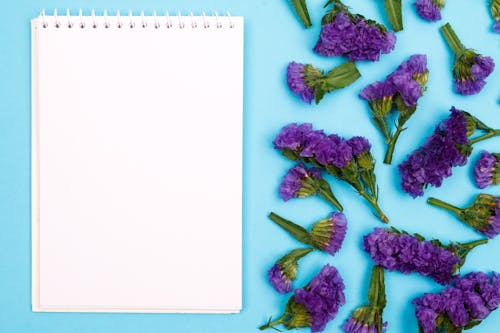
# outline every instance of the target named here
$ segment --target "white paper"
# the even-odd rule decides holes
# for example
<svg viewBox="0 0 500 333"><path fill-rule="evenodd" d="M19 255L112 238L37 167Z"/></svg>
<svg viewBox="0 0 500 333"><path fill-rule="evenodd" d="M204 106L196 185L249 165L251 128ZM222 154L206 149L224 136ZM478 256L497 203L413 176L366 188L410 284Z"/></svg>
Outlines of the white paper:
<svg viewBox="0 0 500 333"><path fill-rule="evenodd" d="M32 20L33 56L32 178L33 258L33 311L169 312L239 312L242 303L241 294L242 147L243 17L231 17L233 28L228 28L228 17L206 17L209 28L203 27L203 17L171 17L172 27L167 29L165 17L132 17L135 26L130 29L128 17L108 17L109 28L104 27L104 17L45 17ZM179 19L185 27L179 28ZM71 20L73 28L66 27Z"/></svg>

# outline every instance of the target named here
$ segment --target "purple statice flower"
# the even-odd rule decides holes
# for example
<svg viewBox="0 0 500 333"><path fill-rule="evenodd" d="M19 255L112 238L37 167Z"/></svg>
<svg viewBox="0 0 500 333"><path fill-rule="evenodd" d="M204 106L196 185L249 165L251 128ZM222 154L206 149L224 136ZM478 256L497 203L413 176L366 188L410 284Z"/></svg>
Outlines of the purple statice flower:
<svg viewBox="0 0 500 333"><path fill-rule="evenodd" d="M422 196L424 192L424 188L430 184L435 187L440 187L444 178L446 178L452 175L452 167L465 165L467 161L467 153L462 151L460 148L467 145L467 118L463 112L452 107L450 117L446 119L436 127L434 134L428 137L424 145L409 155L406 161L402 162L398 167L402 181L401 183L403 190L413 197Z"/></svg>
<svg viewBox="0 0 500 333"><path fill-rule="evenodd" d="M303 101L310 104L314 98L314 92L313 87L308 86L306 82L304 72L306 65L294 62L290 62L287 68L287 83L291 91L295 94L300 96Z"/></svg>
<svg viewBox="0 0 500 333"><path fill-rule="evenodd" d="M500 154L492 154L486 151L483 151L480 156L474 167L474 177L476 184L479 188L483 189L490 185L500 183Z"/></svg>
<svg viewBox="0 0 500 333"><path fill-rule="evenodd" d="M378 102L385 99L391 99L396 92L395 88L390 82L384 81L378 81L365 87L361 92L359 96L370 103Z"/></svg>
<svg viewBox="0 0 500 333"><path fill-rule="evenodd" d="M338 168L342 168L348 165L348 163L353 159L352 149L345 139L341 138L336 135L329 135L316 145L314 155L317 161L321 164L325 166L331 165Z"/></svg>
<svg viewBox="0 0 500 333"><path fill-rule="evenodd" d="M287 277L282 270L282 269L279 264L274 264L268 273L269 281L276 291L280 293L287 293L291 291L292 289L292 280Z"/></svg>
<svg viewBox="0 0 500 333"><path fill-rule="evenodd" d="M411 272L416 272L424 276L429 276L437 282L441 284L446 284L450 282L457 268L462 265L465 259L454 252L457 248L464 247L469 251L475 246L479 245L479 243L462 244L455 244L449 247L441 246L432 241L426 241L405 233L401 233L394 229L375 228L373 232L365 236L363 240L363 248L370 256L376 265L381 266L389 271L397 270L404 274L408 274Z"/></svg>
<svg viewBox="0 0 500 333"><path fill-rule="evenodd" d="M315 184L315 179L321 179L322 177L320 170L313 168L307 169L303 163L299 163L289 170L283 179L279 189L279 194L284 201L287 201L293 198L298 198L310 196L316 192L317 188Z"/></svg>
<svg viewBox="0 0 500 333"><path fill-rule="evenodd" d="M346 234L347 225L347 221L344 214L339 212L333 212L329 218L321 220L314 224L310 233L312 241L315 247L332 255L334 255L341 247Z"/></svg>
<svg viewBox="0 0 500 333"><path fill-rule="evenodd" d="M411 56L408 60L399 65L397 69L394 72L387 76L387 82L392 85L403 101L406 107L413 107L417 105L417 101L422 95L425 86L427 82L428 71L427 66L427 57L424 55L417 54Z"/></svg>
<svg viewBox="0 0 500 333"><path fill-rule="evenodd" d="M309 253L314 250L311 248L299 248L291 251L277 261L271 268L268 272L269 281L276 291L283 294L292 291L292 282L295 280L298 267L298 261Z"/></svg>
<svg viewBox="0 0 500 333"><path fill-rule="evenodd" d="M441 326L448 321L459 331L469 325L478 324L500 305L500 274L494 272L489 275L485 273L479 272L477 273L470 273L461 278L454 279L453 284L439 293L427 293L420 297L413 300L413 304L417 307L415 311L419 326L423 333L434 333L445 327Z"/></svg>
<svg viewBox="0 0 500 333"><path fill-rule="evenodd" d="M487 194L479 194L471 205L465 208L460 208L451 204L435 198L429 198L427 202L431 205L447 210L453 214L462 221L473 228L480 233L490 238L493 238L500 233L500 197Z"/></svg>
<svg viewBox="0 0 500 333"><path fill-rule="evenodd" d="M365 152L370 151L371 147L371 145L369 141L364 137L360 136L356 136L347 140L347 144L351 147L352 153L353 156L357 157L361 155L361 154Z"/></svg>
<svg viewBox="0 0 500 333"><path fill-rule="evenodd" d="M368 293L368 303L355 309L342 328L346 333L377 333L386 331L387 322L383 323L383 312L386 305L385 280L384 275L384 269L379 266L373 266Z"/></svg>
<svg viewBox="0 0 500 333"><path fill-rule="evenodd" d="M294 295L295 302L304 306L310 319L311 333L323 331L327 323L336 316L340 307L345 304L344 285L343 280L336 268L327 264L321 270L311 281L306 287L295 290Z"/></svg>
<svg viewBox="0 0 500 333"><path fill-rule="evenodd" d="M416 0L415 5L418 15L425 20L434 22L442 19L440 11L444 6L444 0Z"/></svg>
<svg viewBox="0 0 500 333"><path fill-rule="evenodd" d="M466 48L462 43L449 23L447 23L440 29L446 41L453 52L455 60L453 66L453 73L455 90L462 95L471 95L479 93L485 85L486 83L485 79L491 74L494 69L494 62L492 58L484 56L475 52L474 50Z"/></svg>
<svg viewBox="0 0 500 333"><path fill-rule="evenodd" d="M500 18L496 20L493 26L493 31L497 33L500 33Z"/></svg>
<svg viewBox="0 0 500 333"><path fill-rule="evenodd" d="M312 124L308 123L300 124L292 123L282 128L279 134L278 134L273 142L275 149L285 149L293 151L298 152L302 149L307 140L305 139L313 132L312 128Z"/></svg>
<svg viewBox="0 0 500 333"><path fill-rule="evenodd" d="M328 22L322 26L320 36L314 48L315 52L321 55L328 56L335 56L346 55L352 61L365 60L374 61L378 61L381 53L387 54L393 50L396 41L396 37L392 31L388 31L381 25L368 21L359 15L353 15L344 8Z"/></svg>

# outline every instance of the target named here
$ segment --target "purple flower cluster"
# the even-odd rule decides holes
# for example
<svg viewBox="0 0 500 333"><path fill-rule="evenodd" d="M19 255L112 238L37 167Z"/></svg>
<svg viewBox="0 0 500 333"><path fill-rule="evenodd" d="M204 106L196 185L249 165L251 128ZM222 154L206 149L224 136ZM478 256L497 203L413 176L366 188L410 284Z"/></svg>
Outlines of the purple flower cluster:
<svg viewBox="0 0 500 333"><path fill-rule="evenodd" d="M328 136L321 130L313 130L311 123L305 123L300 125L293 123L283 128L274 141L274 147L277 149L286 149L291 150L297 153L302 157L315 157L317 161L324 166L330 165L340 168L345 167L354 158L353 149L348 141L334 134Z"/></svg>
<svg viewBox="0 0 500 333"><path fill-rule="evenodd" d="M276 291L280 293L287 293L291 291L292 289L292 280L286 276L282 269L282 267L278 264L274 264L268 272L269 281Z"/></svg>
<svg viewBox="0 0 500 333"><path fill-rule="evenodd" d="M453 286L448 287L440 293L427 293L420 297L412 300L416 307L416 316L420 327L424 333L434 333L441 329L444 322L450 322L455 328L459 329L471 324L478 324L500 305L500 274L493 272L491 276L485 273L479 272L477 273L470 273L461 278L455 280Z"/></svg>
<svg viewBox="0 0 500 333"><path fill-rule="evenodd" d="M341 247L346 234L347 225L347 221L344 214L339 212L335 212L327 219L322 220L316 223L312 228L310 233L312 241L316 247L332 255L334 255Z"/></svg>
<svg viewBox="0 0 500 333"><path fill-rule="evenodd" d="M287 83L292 92L300 96L302 100L310 104L314 98L314 92L313 88L307 85L304 72L306 65L294 62L291 62L287 68Z"/></svg>
<svg viewBox="0 0 500 333"><path fill-rule="evenodd" d="M350 317L347 321L342 327L343 331L347 333L380 333L378 332L384 333L386 332L387 322L383 323L382 327L380 329L378 324L374 323L370 325L366 323L358 321L354 318Z"/></svg>
<svg viewBox="0 0 500 333"><path fill-rule="evenodd" d="M452 106L451 115L437 126L432 136L428 137L424 145L408 156L407 160L402 163L398 166L402 181L401 183L403 190L413 197L422 196L424 192L424 188L430 184L435 187L440 187L444 178L446 178L452 175L452 167L465 165L468 157L460 148L467 145L468 141L467 132L467 118L464 112L456 109Z"/></svg>
<svg viewBox="0 0 500 333"><path fill-rule="evenodd" d="M365 236L363 240L363 248L370 256L376 265L381 266L389 271L397 270L405 274L412 272L417 272L422 275L430 277L440 284L445 284L449 283L453 276L457 264L460 264L461 260L455 253L440 246L434 245L431 241L419 240L413 236L404 233L402 234L386 229L380 228L375 228L373 232Z"/></svg>
<svg viewBox="0 0 500 333"><path fill-rule="evenodd" d="M498 0L491 0L490 3L490 11L492 16L495 21L493 28L493 31L497 33L500 33L500 1Z"/></svg>
<svg viewBox="0 0 500 333"><path fill-rule="evenodd" d="M388 31L381 25L368 21L359 15L352 15L344 10L337 13L331 22L323 25L318 41L314 48L315 52L321 55L328 56L334 56L347 55L348 59L352 61L367 60L374 61L378 61L381 53L387 54L393 50L396 41L396 37L392 31Z"/></svg>
<svg viewBox="0 0 500 333"><path fill-rule="evenodd" d="M434 22L442 19L440 10L444 7L444 0L416 0L415 5L418 15L425 20Z"/></svg>
<svg viewBox="0 0 500 333"><path fill-rule="evenodd" d="M480 55L471 50L467 50L460 56L456 60L453 72L455 80L455 90L462 95L471 95L479 93L485 85L486 83L485 79L491 74L495 66L492 58L490 57Z"/></svg>
<svg viewBox="0 0 500 333"><path fill-rule="evenodd" d="M498 184L500 180L500 172L499 168L500 162L500 155L496 154L492 154L486 151L483 151L480 156L474 168L474 178L476 183L479 188L483 189L490 185L494 184Z"/></svg>
<svg viewBox="0 0 500 333"><path fill-rule="evenodd" d="M316 190L314 185L309 182L310 181L314 182L314 179L322 179L321 173L319 169L313 168L307 169L303 163L299 163L290 169L285 176L280 186L279 191L281 198L285 201L298 197L304 197L313 194Z"/></svg>
<svg viewBox="0 0 500 333"><path fill-rule="evenodd" d="M500 197L496 197L495 200L495 206L493 210L492 208L491 214L488 218L488 226L481 232L485 235L490 238L492 238L499 234L500 234Z"/></svg>
<svg viewBox="0 0 500 333"><path fill-rule="evenodd" d="M344 285L343 280L336 268L326 264L321 270L311 281L306 287L300 289L296 289L294 293L295 302L304 305L310 318L311 330L313 333L322 331L326 326L326 324L336 316L340 307L345 304Z"/></svg>
<svg viewBox="0 0 500 333"><path fill-rule="evenodd" d="M397 94L401 97L406 107L411 107L416 106L418 99L422 96L423 87L427 81L427 60L426 56L417 54L412 56L406 61L401 64L394 72L387 76L386 80L377 82L366 87L360 92L360 97L371 103L376 102L392 97ZM376 113L378 110L374 110ZM423 78L423 80L418 79ZM382 111L381 113L386 113Z"/></svg>

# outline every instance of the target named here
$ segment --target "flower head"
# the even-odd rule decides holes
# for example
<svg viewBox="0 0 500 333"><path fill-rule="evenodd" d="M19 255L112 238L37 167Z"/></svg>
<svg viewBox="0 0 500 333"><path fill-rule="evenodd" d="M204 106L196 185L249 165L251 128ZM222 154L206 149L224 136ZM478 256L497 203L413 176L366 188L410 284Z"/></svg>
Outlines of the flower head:
<svg viewBox="0 0 500 333"><path fill-rule="evenodd" d="M290 169L284 177L279 189L280 196L285 202L293 198L298 198L307 197L313 195L317 190L316 180L322 178L320 170L315 168L307 169L303 163L299 163Z"/></svg>
<svg viewBox="0 0 500 333"><path fill-rule="evenodd" d="M304 306L310 318L311 333L323 331L327 323L336 316L340 307L345 304L344 285L343 280L336 268L327 264L322 269L311 281L306 287L295 290L294 295L295 302Z"/></svg>
<svg viewBox="0 0 500 333"><path fill-rule="evenodd" d="M424 192L424 188L429 185L440 187L444 178L451 176L452 172L452 167L464 165L470 152L467 148L468 136L468 118L464 112L456 109L452 107L450 117L441 122L436 128L434 134L428 137L424 145L409 155L406 161L402 162L398 167L402 181L401 183L403 190L413 197L422 196Z"/></svg>
<svg viewBox="0 0 500 333"><path fill-rule="evenodd" d="M386 115L391 111L392 107L393 96L397 93L395 87L392 83L385 81L379 81L365 87L361 92L359 96L365 100L369 102L370 108L375 115L380 117Z"/></svg>
<svg viewBox="0 0 500 333"><path fill-rule="evenodd" d="M494 272L490 274L481 273L470 273L461 278L455 279L453 285L448 287L439 293L427 293L420 297L413 300L413 303L416 307L415 313L421 330L425 333L434 333L444 328L445 323L448 322L456 329L464 328L469 325L479 324L483 320L500 305L500 274Z"/></svg>
<svg viewBox="0 0 500 333"><path fill-rule="evenodd" d="M341 247L346 234L347 222L345 215L339 212L334 212L329 218L321 220L314 224L310 233L312 241L316 247L332 255L334 255Z"/></svg>
<svg viewBox="0 0 500 333"><path fill-rule="evenodd" d="M491 0L490 3L490 9L491 15L495 21L494 25L493 26L493 31L497 33L500 33L500 0Z"/></svg>
<svg viewBox="0 0 500 333"><path fill-rule="evenodd" d="M462 265L468 252L480 243L460 244L454 244L447 246L440 245L437 241L426 241L419 236L413 236L406 233L402 233L393 228L391 229L375 228L373 232L365 236L363 242L363 248L370 256L375 263L390 271L396 270L406 274L412 272L416 272L424 276L429 276L437 282L441 284L446 284L450 282L458 267Z"/></svg>
<svg viewBox="0 0 500 333"><path fill-rule="evenodd" d="M415 5L418 15L425 20L434 22L441 19L441 15L440 11L444 6L444 0L416 0Z"/></svg>
<svg viewBox="0 0 500 333"><path fill-rule="evenodd" d="M476 183L479 188L483 189L490 185L494 184L496 185L500 183L500 154L490 153L486 151L483 151L480 156L474 167L474 178Z"/></svg>
<svg viewBox="0 0 500 333"><path fill-rule="evenodd" d="M355 157L357 157L361 155L361 154L365 152L370 151L371 147L371 145L369 141L364 137L360 136L356 136L347 140L347 144L351 147L352 153Z"/></svg>
<svg viewBox="0 0 500 333"><path fill-rule="evenodd" d="M366 60L373 61L378 61L381 53L390 53L394 48L396 37L392 31L387 31L385 27L370 20L367 20L360 15L351 14L344 5L337 1L333 3L334 9L324 17L322 29L314 50L318 54L326 56L335 56L346 55L352 61Z"/></svg>
<svg viewBox="0 0 500 333"><path fill-rule="evenodd" d="M282 128L282 129L273 142L275 149L287 149L293 151L300 151L304 145L307 141L307 137L313 132L312 128L312 124L308 123L300 124L292 123Z"/></svg>
<svg viewBox="0 0 500 333"><path fill-rule="evenodd" d="M300 259L312 251L314 250L310 248L301 248L293 250L278 260L271 268L268 272L269 281L276 291L283 294L292 291L292 282L295 280L298 267L298 260Z"/></svg>
<svg viewBox="0 0 500 333"><path fill-rule="evenodd" d="M305 69L307 65L302 64L294 62L292 62L288 65L287 72L287 83L292 92L300 96L303 101L310 103L314 98L314 94L313 87L311 87L307 84L305 76Z"/></svg>
<svg viewBox="0 0 500 333"><path fill-rule="evenodd" d="M500 33L500 19L497 19L494 24L493 27L493 31L497 33Z"/></svg>
<svg viewBox="0 0 500 333"><path fill-rule="evenodd" d="M359 307L354 310L350 317L342 327L343 330L348 333L373 333L384 332L387 326L387 322L384 323L382 317L383 311L386 305L386 300L384 274L384 269L379 266L373 266L368 294L369 303Z"/></svg>

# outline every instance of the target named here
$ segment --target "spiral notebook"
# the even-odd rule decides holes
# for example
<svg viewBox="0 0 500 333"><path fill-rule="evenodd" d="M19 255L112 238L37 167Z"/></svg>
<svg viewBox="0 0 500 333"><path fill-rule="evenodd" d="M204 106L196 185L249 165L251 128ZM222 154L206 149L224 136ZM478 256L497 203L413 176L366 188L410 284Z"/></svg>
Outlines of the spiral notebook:
<svg viewBox="0 0 500 333"><path fill-rule="evenodd" d="M242 153L243 85L243 18L229 15L182 13L110 15L93 11L86 14L41 15L32 20L32 280L32 311L233 313L240 311L242 304Z"/></svg>

